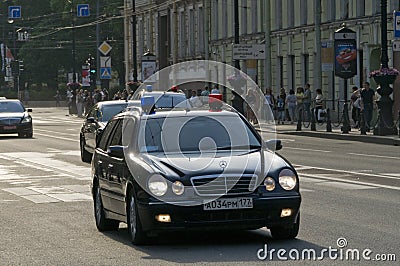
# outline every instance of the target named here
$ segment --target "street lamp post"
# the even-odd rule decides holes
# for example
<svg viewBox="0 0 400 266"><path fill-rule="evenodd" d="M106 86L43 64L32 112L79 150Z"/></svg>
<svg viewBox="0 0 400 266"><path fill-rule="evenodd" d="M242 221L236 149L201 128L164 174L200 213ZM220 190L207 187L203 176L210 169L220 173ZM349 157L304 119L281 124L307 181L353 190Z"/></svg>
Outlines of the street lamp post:
<svg viewBox="0 0 400 266"><path fill-rule="evenodd" d="M381 53L381 66L380 73L382 74L372 76L375 80L379 87L377 91L381 96L380 100L377 102L379 111L378 121L377 125L374 129L374 135L388 135L397 134L397 130L393 122L393 115L392 111L393 103L389 96L393 91L392 87L390 86L394 81L397 75L392 75L389 73L383 73L389 70L389 66L388 64L389 60L388 56L387 35L387 0L381 0L381 46L382 44Z"/></svg>

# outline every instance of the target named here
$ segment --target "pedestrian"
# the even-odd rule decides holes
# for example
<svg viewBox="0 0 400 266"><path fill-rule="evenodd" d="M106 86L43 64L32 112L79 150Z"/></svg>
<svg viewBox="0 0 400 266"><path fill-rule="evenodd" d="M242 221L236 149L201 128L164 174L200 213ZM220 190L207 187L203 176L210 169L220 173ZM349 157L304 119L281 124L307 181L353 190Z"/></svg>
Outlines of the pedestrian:
<svg viewBox="0 0 400 266"><path fill-rule="evenodd" d="M275 99L271 88L266 88L266 91L264 96L265 98L266 103L270 108L272 111L272 113L275 108Z"/></svg>
<svg viewBox="0 0 400 266"><path fill-rule="evenodd" d="M290 89L289 94L286 98L286 103L288 110L288 111L290 118L291 124L293 124L295 120L295 115L297 102L297 98L293 89Z"/></svg>
<svg viewBox="0 0 400 266"><path fill-rule="evenodd" d="M67 107L68 105L69 114L72 114L72 101L73 95L70 89L68 87L66 95Z"/></svg>
<svg viewBox="0 0 400 266"><path fill-rule="evenodd" d="M217 85L216 84L212 90L211 89L211 94L220 94L220 90L219 90Z"/></svg>
<svg viewBox="0 0 400 266"><path fill-rule="evenodd" d="M197 94L196 90L192 90L191 93L192 96L191 97L189 100L192 106L195 107L201 107L203 105L200 99Z"/></svg>
<svg viewBox="0 0 400 266"><path fill-rule="evenodd" d="M60 90L57 90L55 95L54 96L56 103L56 107L59 107L60 105L60 101L61 97L59 91Z"/></svg>
<svg viewBox="0 0 400 266"><path fill-rule="evenodd" d="M296 119L297 121L300 119L300 114L302 116L304 109L303 101L304 99L304 88L302 87L298 87L296 91L296 100L297 98L296 107ZM304 118L305 117L301 117L303 120Z"/></svg>
<svg viewBox="0 0 400 266"><path fill-rule="evenodd" d="M278 124L280 124L280 122L283 126L285 119L285 102L286 94L284 94L281 92L278 97L277 100L277 116Z"/></svg>
<svg viewBox="0 0 400 266"><path fill-rule="evenodd" d="M371 127L371 122L373 113L373 109L374 97L375 93L370 87L370 86L369 82L364 82L364 87L361 91L360 96L361 94L361 109L363 113L366 127L366 131L369 132Z"/></svg>
<svg viewBox="0 0 400 266"><path fill-rule="evenodd" d="M353 127L358 128L359 126L359 122L361 105L361 101L360 92L357 86L353 86L352 89L352 94L350 98L351 99L352 117L355 126Z"/></svg>
<svg viewBox="0 0 400 266"><path fill-rule="evenodd" d="M84 99L83 90L81 89L79 90L75 90L77 91L76 98L77 114L78 117L82 117L83 115L83 107Z"/></svg>
<svg viewBox="0 0 400 266"><path fill-rule="evenodd" d="M205 104L208 102L208 97L210 93L208 85L207 87L206 85L204 89L201 93L201 99L204 105Z"/></svg>
<svg viewBox="0 0 400 266"><path fill-rule="evenodd" d="M311 109L310 111L311 105L312 94L311 92L310 85L311 84L307 83L304 88L303 105L306 117L307 117L307 121L310 121L311 117Z"/></svg>
<svg viewBox="0 0 400 266"><path fill-rule="evenodd" d="M320 124L323 120L323 114L322 116L324 109L324 100L323 96L322 91L321 89L316 89L315 105L314 114L316 121L318 121Z"/></svg>
<svg viewBox="0 0 400 266"><path fill-rule="evenodd" d="M27 106L29 103L30 93L29 95L29 90L26 88L24 91L24 104Z"/></svg>
<svg viewBox="0 0 400 266"><path fill-rule="evenodd" d="M109 93L107 89L105 88L103 88L102 93L102 101L105 101L109 100Z"/></svg>
<svg viewBox="0 0 400 266"><path fill-rule="evenodd" d="M253 109L254 107L255 109L256 97L256 96L252 88L250 88L247 92L245 99L246 105L246 116L248 121L252 123L253 123L256 121L255 116Z"/></svg>

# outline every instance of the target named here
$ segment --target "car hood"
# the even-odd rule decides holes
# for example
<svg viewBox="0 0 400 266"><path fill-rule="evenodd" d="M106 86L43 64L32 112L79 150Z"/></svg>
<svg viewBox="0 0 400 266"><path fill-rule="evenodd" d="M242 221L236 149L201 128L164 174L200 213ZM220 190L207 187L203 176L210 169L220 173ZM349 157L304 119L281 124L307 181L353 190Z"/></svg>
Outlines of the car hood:
<svg viewBox="0 0 400 266"><path fill-rule="evenodd" d="M265 176L268 172L287 167L291 167L289 163L279 155L267 150L259 150L246 151L212 152L204 152L200 154L188 153L173 153L169 154L157 153L156 154L150 153L143 157L152 165L155 170L172 177L197 176L219 174L235 174L239 175L244 174L253 174L260 175L262 172Z"/></svg>
<svg viewBox="0 0 400 266"><path fill-rule="evenodd" d="M25 113L26 112L19 112L17 113L0 113L0 119L14 118L18 118L22 119L24 117Z"/></svg>

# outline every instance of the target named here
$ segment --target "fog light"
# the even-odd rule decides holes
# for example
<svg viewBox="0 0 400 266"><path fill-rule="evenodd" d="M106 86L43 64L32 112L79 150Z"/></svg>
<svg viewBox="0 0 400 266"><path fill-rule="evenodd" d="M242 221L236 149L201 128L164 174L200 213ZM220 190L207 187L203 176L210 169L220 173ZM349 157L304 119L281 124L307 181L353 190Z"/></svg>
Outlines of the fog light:
<svg viewBox="0 0 400 266"><path fill-rule="evenodd" d="M167 223L171 222L171 219L169 214L158 214L160 215L156 215L156 217L155 217L158 222L163 222Z"/></svg>
<svg viewBox="0 0 400 266"><path fill-rule="evenodd" d="M282 209L281 213L281 217L287 217L292 215L292 210L288 208L286 209Z"/></svg>

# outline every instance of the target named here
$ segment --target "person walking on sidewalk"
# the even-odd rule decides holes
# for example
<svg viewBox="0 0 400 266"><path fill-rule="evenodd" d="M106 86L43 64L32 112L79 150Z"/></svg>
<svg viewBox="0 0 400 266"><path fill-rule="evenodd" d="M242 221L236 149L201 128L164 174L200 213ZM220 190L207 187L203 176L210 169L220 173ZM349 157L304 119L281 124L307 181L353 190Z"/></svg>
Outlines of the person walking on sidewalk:
<svg viewBox="0 0 400 266"><path fill-rule="evenodd" d="M352 94L350 98L351 100L352 114L352 118L354 122L355 126L355 128L358 128L359 126L360 111L361 105L361 101L360 92L357 86L353 86L352 89Z"/></svg>
<svg viewBox="0 0 400 266"><path fill-rule="evenodd" d="M302 115L304 108L303 99L304 101L304 91L303 87L298 87L296 91L296 97L297 101L296 106L296 119L298 122L300 115ZM304 117L301 118L304 119Z"/></svg>
<svg viewBox="0 0 400 266"><path fill-rule="evenodd" d="M312 97L311 93L310 84L307 83L305 86L304 90L303 105L305 113L308 122L309 121L311 120L311 102ZM305 119L304 116L303 119Z"/></svg>
<svg viewBox="0 0 400 266"><path fill-rule="evenodd" d="M316 89L316 94L317 94L315 98L315 109L314 114L317 122L318 121L320 124L323 120L323 114L322 116L324 109L324 101L322 91L321 89Z"/></svg>
<svg viewBox="0 0 400 266"><path fill-rule="evenodd" d="M296 107L297 103L297 99L295 93L293 89L290 89L289 94L286 98L286 103L288 110L290 118L291 124L293 124L295 120Z"/></svg>
<svg viewBox="0 0 400 266"><path fill-rule="evenodd" d="M373 104L375 92L370 88L370 86L369 82L364 82L364 87L361 91L361 110L363 111L366 128L366 131L369 132L371 127L371 123L373 112Z"/></svg>

